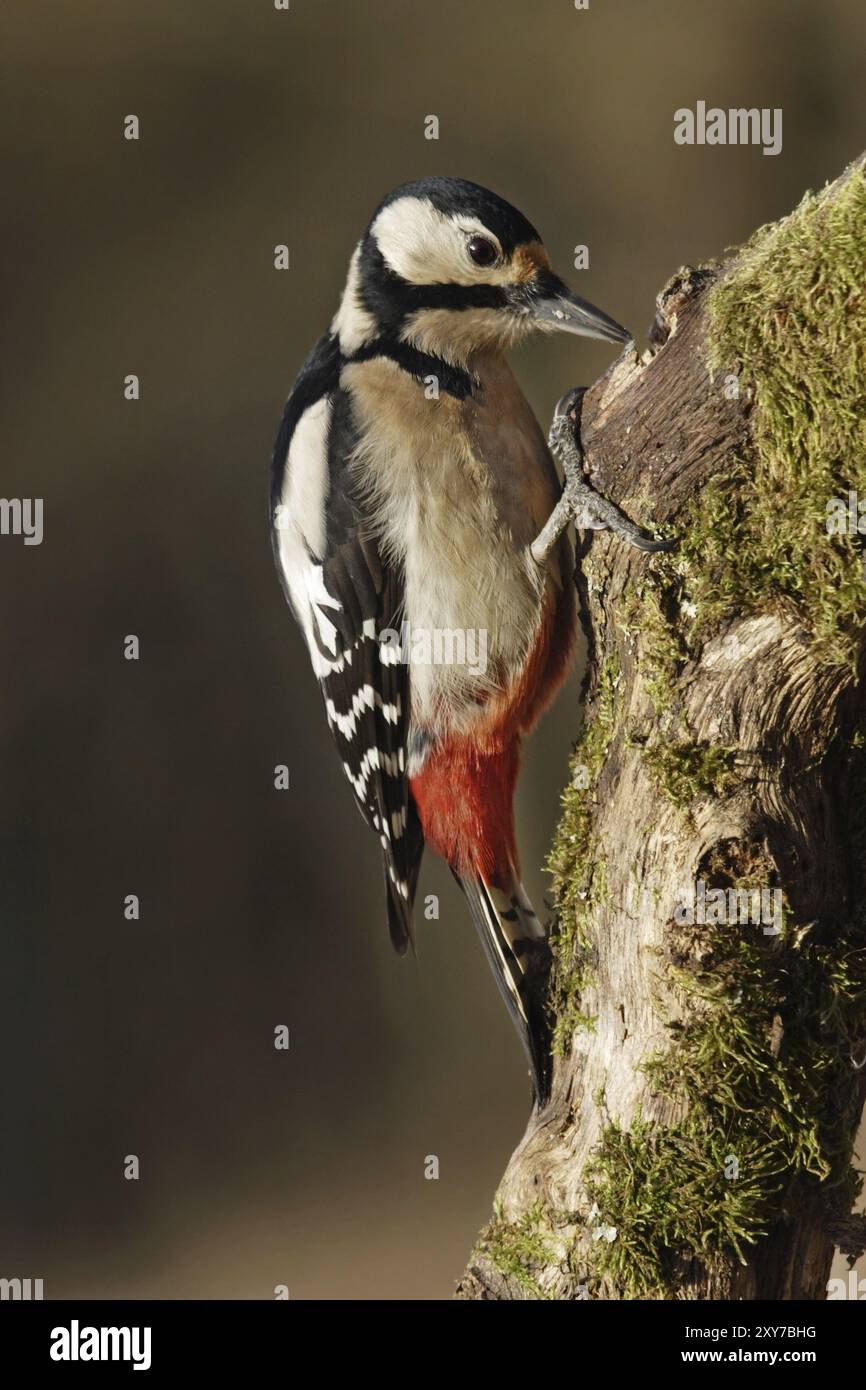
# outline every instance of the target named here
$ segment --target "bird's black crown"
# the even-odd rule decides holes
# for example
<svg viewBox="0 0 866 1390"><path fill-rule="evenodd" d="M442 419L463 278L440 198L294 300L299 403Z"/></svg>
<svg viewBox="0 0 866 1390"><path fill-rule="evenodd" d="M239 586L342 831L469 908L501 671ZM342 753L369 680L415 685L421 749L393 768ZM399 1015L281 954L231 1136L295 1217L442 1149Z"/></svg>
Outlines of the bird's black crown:
<svg viewBox="0 0 866 1390"><path fill-rule="evenodd" d="M444 176L432 176L404 184L394 190L380 203L371 220L371 224L384 208L401 198L407 197L429 200L438 211L448 214L462 213L477 218L497 236L505 253L510 254L516 246L541 239L537 230L520 211L490 190L468 180Z"/></svg>

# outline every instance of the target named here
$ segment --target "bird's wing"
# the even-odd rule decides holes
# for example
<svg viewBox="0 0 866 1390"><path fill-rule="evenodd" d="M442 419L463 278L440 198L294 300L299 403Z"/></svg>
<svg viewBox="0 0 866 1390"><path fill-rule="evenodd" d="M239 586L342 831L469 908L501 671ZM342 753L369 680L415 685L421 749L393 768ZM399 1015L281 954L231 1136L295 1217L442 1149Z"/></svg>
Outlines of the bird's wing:
<svg viewBox="0 0 866 1390"><path fill-rule="evenodd" d="M400 568L383 557L365 504L349 466L354 443L350 404L339 384L339 356L332 339L324 339L308 360L288 401L274 455L271 517L275 556L286 593L302 627L324 698L328 722L361 813L380 840L384 861L391 939L401 953L412 939L412 907L423 845L420 823L408 790L407 741L410 696L408 667L400 658L399 643L381 635L399 631L403 598L403 577Z"/></svg>

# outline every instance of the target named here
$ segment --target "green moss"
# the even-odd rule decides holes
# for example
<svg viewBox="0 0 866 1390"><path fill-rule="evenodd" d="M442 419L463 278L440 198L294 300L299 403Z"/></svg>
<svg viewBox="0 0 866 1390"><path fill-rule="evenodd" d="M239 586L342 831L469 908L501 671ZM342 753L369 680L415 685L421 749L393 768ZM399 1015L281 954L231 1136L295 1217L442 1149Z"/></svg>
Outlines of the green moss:
<svg viewBox="0 0 866 1390"><path fill-rule="evenodd" d="M608 1126L595 1153L587 1177L587 1191L616 1232L613 1241L599 1242L594 1251L597 1271L625 1298L665 1298L673 1292L678 1259L696 1254L707 1267L713 1265L719 1248L729 1247L737 1257L765 1231L763 1179L777 1180L760 1148L742 1155L748 1179L731 1183L725 1176L726 1165L730 1166L731 1146L723 1133L696 1136L678 1127L663 1130L650 1127L637 1119L629 1132L614 1124Z"/></svg>
<svg viewBox="0 0 866 1390"><path fill-rule="evenodd" d="M568 912L585 899L597 863L592 838L592 825L597 781L616 728L620 702L616 693L621 676L616 658L610 656L601 671L592 717L587 719L583 730L573 749L569 765L569 782L561 797L562 814L548 861L547 870L553 875L556 905L563 912Z"/></svg>
<svg viewBox="0 0 866 1390"><path fill-rule="evenodd" d="M722 795L734 785L735 777L733 769L735 750L686 740L672 743L659 742L643 749L642 755L658 787L674 805L685 808L698 798Z"/></svg>
<svg viewBox="0 0 866 1390"><path fill-rule="evenodd" d="M654 723L648 734L630 733L629 744L640 747L645 763L657 787L671 803L685 811L697 798L724 795L733 788L735 749L702 743L691 737L684 711L680 708L676 680L691 653L669 613L679 613L681 583L670 561L661 558L654 572L646 576L639 591L633 589L623 608L622 621L627 631L639 637L641 674L655 711Z"/></svg>
<svg viewBox="0 0 866 1390"><path fill-rule="evenodd" d="M654 1127L638 1119L628 1132L609 1124L586 1169L587 1194L598 1206L603 1221L617 1228L616 1241L598 1247L597 1275L610 1279L625 1297L672 1297L685 1262L696 1259L708 1268L738 1258L783 1214L795 1178L842 1189L841 1206L848 1210L860 1185L851 1164L854 1121L850 1111L851 1050L861 1036L866 987L866 954L853 931L828 945L793 926L789 913L780 937L765 936L758 925L692 927L694 950L670 969L670 979L688 1005L686 1021L670 1025L673 1043L644 1063L653 1094L680 1104L684 1115L668 1127Z"/></svg>
<svg viewBox="0 0 866 1390"><path fill-rule="evenodd" d="M619 702L617 692L620 675L617 663L611 658L602 669L594 710L574 748L570 763L570 781L561 797L562 813L547 867L553 878L557 923L550 938L553 961L551 973L550 1002L554 1017L552 1047L557 1056L566 1054L575 1029L593 1026L593 1020L581 1010L580 1001L589 981L587 926L592 902L603 900L606 892L605 866L593 828L597 782L616 728Z"/></svg>
<svg viewBox="0 0 866 1390"><path fill-rule="evenodd" d="M502 1219L501 1210L495 1206L494 1218L480 1235L473 1255L489 1260L503 1275L518 1284L531 1299L547 1300L549 1296L538 1283L537 1273L558 1262L556 1255L549 1243L550 1229L543 1205L538 1201L518 1222L507 1222Z"/></svg>
<svg viewBox="0 0 866 1390"><path fill-rule="evenodd" d="M866 619L866 586L862 537L827 535L827 502L853 491L866 498L866 301L863 272L866 261L866 174L856 169L841 186L807 196L788 218L758 231L708 297L710 362L722 390L726 373L736 371L740 389L754 402L751 421L752 457L728 460L726 474L705 488L683 521L680 558L695 613L687 639L690 645L733 614L793 608L812 637L820 657L830 663L852 664Z"/></svg>
<svg viewBox="0 0 866 1390"><path fill-rule="evenodd" d="M710 480L677 521L678 552L654 557L652 567L623 603L621 622L640 639L642 676L657 716L657 733L667 733L677 723L677 679L687 661L699 658L701 644L735 616L776 610L794 612L813 642L817 657L831 664L853 665L866 624L866 537L827 534L828 503L855 494L866 501L866 299L862 268L866 261L866 173L855 169L843 184L806 197L790 216L758 231L707 296L709 364L720 392L735 387L751 405L751 450L725 458L723 473ZM688 743L688 730L680 728L679 738Z"/></svg>
<svg viewBox="0 0 866 1390"><path fill-rule="evenodd" d="M644 577L639 588L631 589L619 617L624 630L639 639L641 651L641 674L656 713L660 732L668 729L674 721L678 699L675 680L690 655L675 622L667 613L678 611L681 584L670 560L660 555L655 561L655 569Z"/></svg>
<svg viewBox="0 0 866 1390"><path fill-rule="evenodd" d="M700 745L687 725L678 691L679 677L709 638L737 616L776 611L797 617L821 662L853 668L866 626L864 537L827 534L827 503L853 492L866 499L866 175L855 169L842 185L807 197L790 217L757 233L708 296L710 365L720 391L730 387L730 373L751 410L749 453L725 459L724 470L676 520L680 546L675 555L657 557L623 607L621 619L637 635L640 672L655 714L650 729L628 731L660 788L676 805L728 792L735 785L734 750ZM616 1238L591 1242L592 1278L608 1280L623 1297L673 1297L692 1261L712 1271L740 1259L812 1187L836 1195L840 1210L848 1210L859 1183L851 1162L852 1052L861 1055L866 988L864 873L866 858L866 751L854 738L849 847L860 891L853 910L829 927L787 919L781 936L769 937L756 926L695 927L684 944L672 923L666 984L678 997L683 1017L670 1025L670 1044L645 1061L651 1092L673 1108L668 1125L636 1118L628 1130L608 1122L585 1170L587 1195ZM556 1029L560 1050L570 1037L587 977L589 904L604 890L594 832L595 782L617 728L615 682L574 754L593 769L588 790L569 788L551 861L563 925L556 943L553 1004L565 1021ZM771 881L768 862L762 875L733 875L744 886ZM835 751L842 767L851 765L851 747Z"/></svg>

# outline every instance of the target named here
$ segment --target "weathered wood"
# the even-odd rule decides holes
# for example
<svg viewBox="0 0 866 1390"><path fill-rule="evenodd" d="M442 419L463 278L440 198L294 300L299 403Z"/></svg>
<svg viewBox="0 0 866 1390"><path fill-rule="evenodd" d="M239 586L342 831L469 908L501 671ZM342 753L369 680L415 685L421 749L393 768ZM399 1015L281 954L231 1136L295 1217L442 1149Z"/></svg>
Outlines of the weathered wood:
<svg viewBox="0 0 866 1390"><path fill-rule="evenodd" d="M588 788L572 822L591 866L577 866L581 844L563 850L580 882L564 902L552 998L564 1054L556 1060L551 1103L533 1117L500 1185L494 1218L473 1254L457 1295L466 1298L824 1298L836 1231L850 1211L853 1189L833 1146L853 1140L865 1094L858 1056L843 1056L863 1016L866 864L854 812L865 805L866 769L856 747L864 719L862 631L855 661L832 660L816 648L808 614L784 585L765 602L733 608L692 637L689 589L701 556L648 557L603 533L585 543L578 583L588 644ZM756 392L724 387L737 362L711 373L709 304L727 266L681 271L661 293L649 354L626 353L583 399L582 439L593 484L649 530L683 534L712 481L753 466ZM712 888L753 887L783 894L784 926L774 923L688 924L675 912L698 881ZM766 1122L770 1144L763 1154L755 1137ZM838 969L851 975L843 988L831 984ZM678 1191L664 1190L666 1163Z"/></svg>

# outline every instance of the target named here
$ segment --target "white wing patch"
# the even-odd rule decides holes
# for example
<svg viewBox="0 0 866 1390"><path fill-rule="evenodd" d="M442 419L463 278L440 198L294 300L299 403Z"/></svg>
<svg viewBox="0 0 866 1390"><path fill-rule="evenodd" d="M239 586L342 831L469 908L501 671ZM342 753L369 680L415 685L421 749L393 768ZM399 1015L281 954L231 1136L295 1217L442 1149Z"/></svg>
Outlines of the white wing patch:
<svg viewBox="0 0 866 1390"><path fill-rule="evenodd" d="M325 508L329 489L327 445L331 416L331 398L326 396L317 401L302 414L293 433L288 453L281 500L290 518L300 531L309 549L316 555L323 555L326 535Z"/></svg>
<svg viewBox="0 0 866 1390"><path fill-rule="evenodd" d="M319 555L324 551L326 535L325 510L329 487L327 447L332 408L330 396L317 401L304 412L295 428L289 448L276 524L280 563L293 606L303 630L315 673L319 678L336 669L342 669L345 658L336 658L337 630L323 609L341 609L341 604L328 591L324 581L322 565L310 560L310 554ZM332 664L322 657L314 633L314 623L321 643L336 656Z"/></svg>
<svg viewBox="0 0 866 1390"><path fill-rule="evenodd" d="M336 644L337 630L322 611L322 607L329 607L340 611L343 605L329 593L325 584L322 565L316 564L307 564L305 571L305 578L308 601L311 613L317 624L321 643L337 656Z"/></svg>

